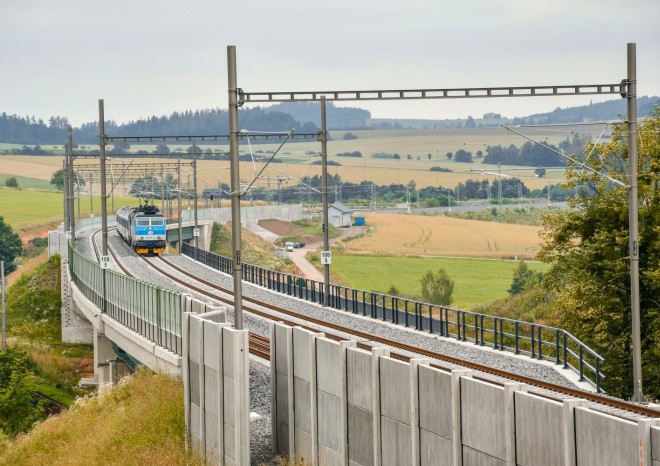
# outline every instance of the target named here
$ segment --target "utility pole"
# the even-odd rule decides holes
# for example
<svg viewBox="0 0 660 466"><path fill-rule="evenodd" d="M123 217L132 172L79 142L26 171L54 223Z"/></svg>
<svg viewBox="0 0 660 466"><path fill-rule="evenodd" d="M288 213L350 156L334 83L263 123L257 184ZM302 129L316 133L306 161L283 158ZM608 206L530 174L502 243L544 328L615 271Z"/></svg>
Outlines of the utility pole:
<svg viewBox="0 0 660 466"><path fill-rule="evenodd" d="M193 159L192 163L193 167L193 177L194 211L194 235L196 252L195 253L195 259L198 260L199 237L198 218L198 206L197 179L197 167L196 150L196 146L193 141Z"/></svg>
<svg viewBox="0 0 660 466"><path fill-rule="evenodd" d="M68 164L67 168L68 172L68 185L67 187L69 199L69 211L70 225L69 230L71 233L71 239L75 244L75 226L74 203L73 174L74 175L73 165L72 134L72 128L69 124L68 129Z"/></svg>
<svg viewBox="0 0 660 466"><path fill-rule="evenodd" d="M638 211L638 186L637 182L638 166L637 143L637 94L636 57L636 43L627 43L627 89L626 93L628 120L628 149L629 205L629 248L631 283L631 296L633 367L633 399L637 402L644 402L642 379L641 347L640 312L639 264Z"/></svg>
<svg viewBox="0 0 660 466"><path fill-rule="evenodd" d="M103 99L99 99L99 124L100 146L100 165L101 187L101 207L102 211L101 215L102 229L102 251L104 256L108 256L107 241L108 232L107 227L107 205L106 182L106 145L104 123L104 103Z"/></svg>
<svg viewBox="0 0 660 466"><path fill-rule="evenodd" d="M165 209L165 187L164 172L163 165L161 162L160 167L161 191L161 206L163 215L165 215L166 214Z"/></svg>
<svg viewBox="0 0 660 466"><path fill-rule="evenodd" d="M233 254L233 272L235 328L239 330L243 330L242 293L241 234L241 227L240 206L241 192L239 166L238 123L238 94L236 60L236 46L227 46L228 77L228 105L229 127L230 157L231 187L232 246Z"/></svg>
<svg viewBox="0 0 660 466"><path fill-rule="evenodd" d="M322 252L322 263L324 263L324 306L329 306L330 302L330 265L331 257L330 253L329 236L328 207L328 180L327 157L327 139L326 116L326 105L325 98L323 95L320 100L321 120L321 148L322 170L322 193L323 215L323 229L324 249ZM326 255L327 258L324 262L323 255Z"/></svg>
<svg viewBox="0 0 660 466"><path fill-rule="evenodd" d="M177 177L178 209L178 248L179 254L181 254L182 244L182 213L181 190L181 176L180 157L177 160Z"/></svg>
<svg viewBox="0 0 660 466"><path fill-rule="evenodd" d="M89 184L90 204L90 218L93 218L94 216L93 211L93 207L92 188L92 174L90 171L89 176Z"/></svg>

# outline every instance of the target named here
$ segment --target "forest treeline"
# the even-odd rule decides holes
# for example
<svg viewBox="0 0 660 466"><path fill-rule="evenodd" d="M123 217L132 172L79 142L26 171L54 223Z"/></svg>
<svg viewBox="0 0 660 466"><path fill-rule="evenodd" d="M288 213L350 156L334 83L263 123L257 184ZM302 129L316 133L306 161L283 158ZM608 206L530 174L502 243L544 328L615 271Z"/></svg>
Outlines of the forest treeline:
<svg viewBox="0 0 660 466"><path fill-rule="evenodd" d="M435 129L441 128L493 126L503 122L515 124L544 124L612 120L626 114L626 101L621 99L583 106L556 109L552 112L521 117L510 118L490 112L479 118L444 120L415 120L415 124L402 120L372 119L369 111L358 108L335 107L331 102L327 104L328 129L333 130L353 130L422 128ZM122 124L111 121L106 122L106 133L111 136L198 135L228 135L228 112L224 109L216 108L202 110L175 112L169 115L153 116ZM241 108L238 113L241 128L257 131L289 131L294 129L299 133L310 133L319 131L319 107L318 103L301 102L297 103L282 103L266 108ZM67 138L68 119L63 116L52 116L47 121L31 116L22 116L1 112L0 117L0 143L33 145L64 144ZM74 128L74 143L79 144L98 144L98 122L90 122ZM660 104L660 97L638 97L638 117L649 116L655 104Z"/></svg>

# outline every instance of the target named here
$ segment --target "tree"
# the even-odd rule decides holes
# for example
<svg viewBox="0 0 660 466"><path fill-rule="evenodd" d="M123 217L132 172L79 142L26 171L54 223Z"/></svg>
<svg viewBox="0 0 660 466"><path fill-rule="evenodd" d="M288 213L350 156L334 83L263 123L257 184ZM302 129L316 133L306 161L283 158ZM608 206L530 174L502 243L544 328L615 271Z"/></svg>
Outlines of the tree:
<svg viewBox="0 0 660 466"><path fill-rule="evenodd" d="M534 170L535 176L541 178L545 177L546 173L546 169L544 168L537 168Z"/></svg>
<svg viewBox="0 0 660 466"><path fill-rule="evenodd" d="M422 297L428 302L434 304L446 306L450 305L453 301L452 295L454 288L454 282L448 275L444 269L439 269L435 274L430 270L425 273L420 280L422 292Z"/></svg>
<svg viewBox="0 0 660 466"><path fill-rule="evenodd" d="M358 137L352 133L348 132L343 135L343 140L353 140L358 139Z"/></svg>
<svg viewBox="0 0 660 466"><path fill-rule="evenodd" d="M428 160L431 160L432 158L432 154L430 153L427 154Z"/></svg>
<svg viewBox="0 0 660 466"><path fill-rule="evenodd" d="M520 261L519 265L514 272L513 281L511 287L508 291L511 296L522 293L522 292L532 288L541 282L543 275L542 273L532 271L524 261Z"/></svg>
<svg viewBox="0 0 660 466"><path fill-rule="evenodd" d="M469 115L465 124L465 128L475 128L476 126L475 122L472 116L470 114L470 117Z"/></svg>
<svg viewBox="0 0 660 466"><path fill-rule="evenodd" d="M54 185L57 189L62 190L63 190L64 182L64 170L62 169L58 169L52 176L50 182L50 184Z"/></svg>
<svg viewBox="0 0 660 466"><path fill-rule="evenodd" d="M447 151L446 156L448 160L452 160L453 156L453 153L452 152L448 152Z"/></svg>
<svg viewBox="0 0 660 466"><path fill-rule="evenodd" d="M469 163L473 163L472 154L471 152L466 151L462 149L459 149L455 154L454 159L456 162Z"/></svg>
<svg viewBox="0 0 660 466"><path fill-rule="evenodd" d="M19 186L16 177L11 177L6 179L5 184L6 187L14 188L18 188Z"/></svg>
<svg viewBox="0 0 660 466"><path fill-rule="evenodd" d="M567 181L563 186L578 193L568 200L572 209L555 212L544 219L543 244L538 258L553 265L543 281L545 287L557 295L552 305L561 310L561 325L605 358L603 388L614 396L629 397L633 392L628 209L628 189L613 184L606 179L571 163L566 172ZM640 123L638 133L640 151L639 158L639 256L641 311L641 344L644 391L656 400L660 398L660 258L660 192L658 188L657 174L660 169L660 108L656 108L649 118ZM610 141L595 146L588 142L584 152L591 155L586 162L593 169L619 180L627 180L627 127L616 124Z"/></svg>
<svg viewBox="0 0 660 466"><path fill-rule="evenodd" d="M12 436L28 431L35 422L44 418L46 402L43 400L36 402L31 388L28 383L29 367L27 356L24 352L8 347L7 351L0 352L0 430L6 434Z"/></svg>
<svg viewBox="0 0 660 466"><path fill-rule="evenodd" d="M19 256L22 250L22 243L20 237L15 233L13 231L9 225L4 222L4 218L0 215L0 260L5 261L5 273L8 274L12 272L16 269L16 265L14 262L15 258Z"/></svg>

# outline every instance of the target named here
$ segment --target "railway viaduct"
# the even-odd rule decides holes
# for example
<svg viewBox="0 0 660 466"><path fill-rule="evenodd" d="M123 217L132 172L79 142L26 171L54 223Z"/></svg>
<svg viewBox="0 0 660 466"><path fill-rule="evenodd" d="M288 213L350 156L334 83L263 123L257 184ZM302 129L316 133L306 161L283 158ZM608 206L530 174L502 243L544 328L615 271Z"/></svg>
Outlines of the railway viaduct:
<svg viewBox="0 0 660 466"><path fill-rule="evenodd" d="M576 397L557 398L520 383L487 381L470 370L441 371L424 358L402 361L394 358L388 347L374 347L370 351L357 347L357 341L334 341L321 334L280 324L271 324L272 447L281 453L306 460L306 464L356 465L508 465L625 465L660 466L660 418L603 409ZM225 323L225 308L113 273L104 273L95 261L62 246L62 315L63 339L84 340L94 342L95 380L101 390L126 372L120 357L125 354L154 370L163 371L183 379L187 431L192 446L205 452L208 463L250 465L250 428L248 352L248 333ZM48 236L52 245L68 244L62 228Z"/></svg>

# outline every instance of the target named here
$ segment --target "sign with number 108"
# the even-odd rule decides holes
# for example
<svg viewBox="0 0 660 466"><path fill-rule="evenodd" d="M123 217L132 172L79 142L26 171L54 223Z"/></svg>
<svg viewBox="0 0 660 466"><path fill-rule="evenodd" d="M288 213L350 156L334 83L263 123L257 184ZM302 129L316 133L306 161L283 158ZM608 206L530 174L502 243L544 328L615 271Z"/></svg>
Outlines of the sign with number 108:
<svg viewBox="0 0 660 466"><path fill-rule="evenodd" d="M321 264L323 265L327 265L331 264L331 251L322 251L321 254Z"/></svg>

